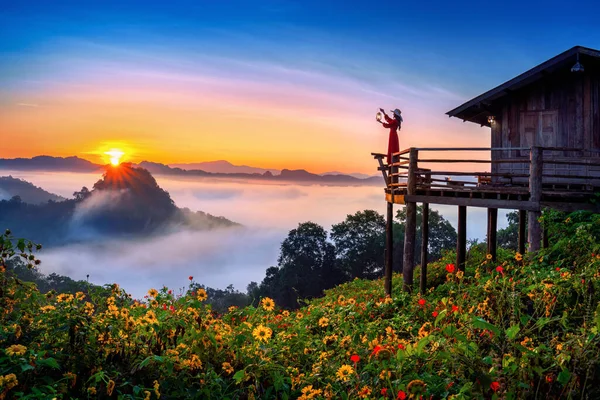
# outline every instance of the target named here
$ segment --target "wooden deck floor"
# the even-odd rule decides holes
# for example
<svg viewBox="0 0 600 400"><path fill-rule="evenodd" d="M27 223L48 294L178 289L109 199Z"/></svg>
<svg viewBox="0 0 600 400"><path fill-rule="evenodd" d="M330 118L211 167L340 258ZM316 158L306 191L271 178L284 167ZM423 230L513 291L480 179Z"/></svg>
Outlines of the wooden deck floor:
<svg viewBox="0 0 600 400"><path fill-rule="evenodd" d="M385 201L396 204L403 204L411 202L490 208L533 210L538 209L538 205L530 201L530 194L527 188L509 187L495 187L491 186L473 187L449 186L445 188L438 188L418 187L413 195L408 195L406 187L398 187L385 190ZM600 188L593 187L587 189L580 187L571 188L550 186L542 189L541 206L566 211L586 210L600 212Z"/></svg>

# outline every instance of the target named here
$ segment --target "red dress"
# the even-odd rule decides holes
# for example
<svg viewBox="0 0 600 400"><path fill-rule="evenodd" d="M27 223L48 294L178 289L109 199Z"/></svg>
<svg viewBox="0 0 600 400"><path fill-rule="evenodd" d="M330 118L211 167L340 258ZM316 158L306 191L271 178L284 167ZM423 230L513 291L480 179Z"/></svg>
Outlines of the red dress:
<svg viewBox="0 0 600 400"><path fill-rule="evenodd" d="M392 161L392 154L400 151L399 146L399 140L397 132L398 126L398 122L395 118L391 118L384 114L385 119L387 123L383 123L383 126L390 129L389 138L387 160L389 165Z"/></svg>

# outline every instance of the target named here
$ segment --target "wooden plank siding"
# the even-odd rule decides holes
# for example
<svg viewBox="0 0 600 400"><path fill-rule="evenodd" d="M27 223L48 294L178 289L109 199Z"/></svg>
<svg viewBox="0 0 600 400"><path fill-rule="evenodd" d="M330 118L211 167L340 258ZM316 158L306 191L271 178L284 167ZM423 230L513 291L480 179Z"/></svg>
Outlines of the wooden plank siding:
<svg viewBox="0 0 600 400"><path fill-rule="evenodd" d="M587 150L592 149L600 149L600 71L591 68L582 74L575 74L567 70L557 72L521 89L511 93L493 106L497 116L491 127L491 146L512 148L538 146L549 147L560 147ZM580 165L545 165L544 174L600 176L600 168ZM544 153L544 157L569 160L585 158L596 160L600 158L600 153L585 153L570 151L552 151ZM526 164L494 164L491 171L495 173L526 173ZM525 150L500 152L491 155L493 160L501 158L524 158L529 156L529 152ZM569 183L569 178L556 178L556 183ZM503 178L498 178L494 182L501 182ZM583 183L579 180L573 183Z"/></svg>

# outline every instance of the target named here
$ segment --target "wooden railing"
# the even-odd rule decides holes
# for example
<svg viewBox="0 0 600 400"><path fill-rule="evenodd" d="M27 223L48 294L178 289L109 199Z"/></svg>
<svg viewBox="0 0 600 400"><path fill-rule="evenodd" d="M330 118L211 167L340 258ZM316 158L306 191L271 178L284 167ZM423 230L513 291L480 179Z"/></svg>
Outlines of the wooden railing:
<svg viewBox="0 0 600 400"><path fill-rule="evenodd" d="M489 191L508 194L527 195L539 188L540 193L544 184L547 188L552 185L571 184L598 186L600 182L600 150L588 150L554 147L535 147L502 148L409 148L393 154L392 161L389 165L383 163L384 154L373 154L380 162L380 169L384 173L387 189L392 193L398 191L407 192L409 187L415 190L451 190L455 192ZM451 152L454 157L436 157L434 153ZM474 157L473 153L484 153L498 155L490 157ZM482 164L489 165L486 171L471 166ZM507 154L521 154L521 157L501 157ZM451 165L456 168L437 168L442 164L446 166ZM563 156L567 153L573 154L570 159ZM559 151L562 156L556 156Z"/></svg>

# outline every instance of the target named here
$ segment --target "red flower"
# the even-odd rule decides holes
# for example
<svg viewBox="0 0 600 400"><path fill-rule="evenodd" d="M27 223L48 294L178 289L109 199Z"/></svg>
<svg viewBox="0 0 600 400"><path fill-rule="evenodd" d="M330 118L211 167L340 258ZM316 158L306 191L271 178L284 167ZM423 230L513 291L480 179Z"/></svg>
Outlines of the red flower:
<svg viewBox="0 0 600 400"><path fill-rule="evenodd" d="M447 384L446 389L447 390L451 388L454 384L454 382L451 382Z"/></svg>
<svg viewBox="0 0 600 400"><path fill-rule="evenodd" d="M175 309L173 305L171 305L170 308L171 311L174 311Z"/></svg>
<svg viewBox="0 0 600 400"><path fill-rule="evenodd" d="M355 354L351 356L351 361L355 363L355 365L358 361L359 363L360 358L361 357Z"/></svg>
<svg viewBox="0 0 600 400"><path fill-rule="evenodd" d="M382 349L382 347L378 345L376 346L375 346L372 352L372 354L377 355Z"/></svg>
<svg viewBox="0 0 600 400"><path fill-rule="evenodd" d="M422 298L421 297L418 301L419 306L424 307L426 303L426 300Z"/></svg>
<svg viewBox="0 0 600 400"><path fill-rule="evenodd" d="M438 313L439 312L436 311L432 312L432 316L435 317L439 316L438 315Z"/></svg>
<svg viewBox="0 0 600 400"><path fill-rule="evenodd" d="M172 294L172 290L168 290L168 293L169 295Z"/></svg>
<svg viewBox="0 0 600 400"><path fill-rule="evenodd" d="M398 393L397 398L399 400L405 400L407 397L406 393L404 391L400 390Z"/></svg>
<svg viewBox="0 0 600 400"><path fill-rule="evenodd" d="M500 386L499 382L495 381L490 384L490 388L495 392L499 390Z"/></svg>
<svg viewBox="0 0 600 400"><path fill-rule="evenodd" d="M459 309L458 306L454 305L452 305L452 312L458 312Z"/></svg>
<svg viewBox="0 0 600 400"><path fill-rule="evenodd" d="M504 270L502 266L497 266L495 270L503 275L504 275Z"/></svg>
<svg viewBox="0 0 600 400"><path fill-rule="evenodd" d="M163 304L163 308L162 306L163 310L165 310L167 309L167 305L165 304Z"/></svg>
<svg viewBox="0 0 600 400"><path fill-rule="evenodd" d="M455 271L455 265L453 264L447 264L445 268L448 273L454 273Z"/></svg>
<svg viewBox="0 0 600 400"><path fill-rule="evenodd" d="M382 394L380 395L386 396L387 394L387 388L383 388L380 393Z"/></svg>
<svg viewBox="0 0 600 400"><path fill-rule="evenodd" d="M560 267L556 267L555 269L556 271L560 271Z"/></svg>
<svg viewBox="0 0 600 400"><path fill-rule="evenodd" d="M188 278L191 282L193 280L193 276L189 276Z"/></svg>

